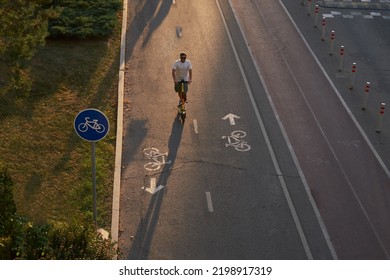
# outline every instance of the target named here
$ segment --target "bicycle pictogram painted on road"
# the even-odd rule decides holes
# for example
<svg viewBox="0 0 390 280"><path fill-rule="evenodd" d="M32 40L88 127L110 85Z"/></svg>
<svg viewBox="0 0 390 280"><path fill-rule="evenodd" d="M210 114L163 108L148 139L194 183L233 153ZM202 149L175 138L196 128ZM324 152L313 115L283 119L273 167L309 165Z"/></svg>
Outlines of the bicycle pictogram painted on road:
<svg viewBox="0 0 390 280"><path fill-rule="evenodd" d="M223 139L227 139L229 143L225 143L225 147L233 147L238 151L243 151L241 152L249 151L251 148L251 146L245 141L241 139L246 137L246 133L245 131L237 130L230 133L232 134L229 136L222 136Z"/></svg>
<svg viewBox="0 0 390 280"><path fill-rule="evenodd" d="M143 150L144 154L147 158L151 160L151 161L145 164L144 168L150 171L155 171L160 169L163 165L172 163L170 162L172 161L166 161L166 159L168 155L168 153L162 153L156 148L151 147L153 148L147 148Z"/></svg>

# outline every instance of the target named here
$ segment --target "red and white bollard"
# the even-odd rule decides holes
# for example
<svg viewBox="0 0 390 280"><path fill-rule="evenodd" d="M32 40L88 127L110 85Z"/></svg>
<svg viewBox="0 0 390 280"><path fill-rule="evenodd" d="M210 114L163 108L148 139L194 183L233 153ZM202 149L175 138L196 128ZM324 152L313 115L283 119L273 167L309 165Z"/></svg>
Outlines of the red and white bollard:
<svg viewBox="0 0 390 280"><path fill-rule="evenodd" d="M325 41L325 35L326 21L325 17L323 17L322 20L322 34L321 41Z"/></svg>
<svg viewBox="0 0 390 280"><path fill-rule="evenodd" d="M356 69L356 64L357 63L353 62L351 72L351 78L350 85L349 89L351 90L353 89L354 79L355 81Z"/></svg>
<svg viewBox="0 0 390 280"><path fill-rule="evenodd" d="M344 46L341 46L340 49L339 53L340 55L339 71L340 73L342 70L343 65L344 53Z"/></svg>
<svg viewBox="0 0 390 280"><path fill-rule="evenodd" d="M363 102L362 106L362 110L366 110L367 106L368 97L370 89L370 82L366 82L364 90Z"/></svg>
<svg viewBox="0 0 390 280"><path fill-rule="evenodd" d="M319 11L319 7L316 3L315 8L315 23L314 27L317 28L318 24L318 17Z"/></svg>
<svg viewBox="0 0 390 280"><path fill-rule="evenodd" d="M330 53L328 54L333 55L334 49L335 32L334 30L333 30L331 31L330 40Z"/></svg>
<svg viewBox="0 0 390 280"><path fill-rule="evenodd" d="M311 10L312 6L311 0L306 1L308 2L308 10L307 15L310 15L311 14Z"/></svg>
<svg viewBox="0 0 390 280"><path fill-rule="evenodd" d="M380 133L381 131L382 125L385 109L385 103L381 103L380 110L378 117L377 125L376 130L377 133Z"/></svg>

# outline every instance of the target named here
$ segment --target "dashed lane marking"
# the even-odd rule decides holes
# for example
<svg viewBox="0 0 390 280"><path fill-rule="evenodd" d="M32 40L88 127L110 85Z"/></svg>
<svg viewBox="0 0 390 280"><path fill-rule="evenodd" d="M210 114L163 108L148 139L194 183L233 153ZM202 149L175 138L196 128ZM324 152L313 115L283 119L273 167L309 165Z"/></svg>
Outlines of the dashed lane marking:
<svg viewBox="0 0 390 280"><path fill-rule="evenodd" d="M194 119L193 122L194 126L194 130L197 135L198 133L198 123L196 119Z"/></svg>
<svg viewBox="0 0 390 280"><path fill-rule="evenodd" d="M206 192L206 197L208 209L209 212L214 212L212 201L211 197L211 193L210 192Z"/></svg>

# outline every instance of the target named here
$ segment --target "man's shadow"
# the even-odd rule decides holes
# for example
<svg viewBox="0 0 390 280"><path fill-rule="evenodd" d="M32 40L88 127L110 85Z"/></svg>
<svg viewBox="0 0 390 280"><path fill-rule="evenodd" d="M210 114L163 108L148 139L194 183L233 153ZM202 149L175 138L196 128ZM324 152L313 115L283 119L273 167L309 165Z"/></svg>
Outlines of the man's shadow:
<svg viewBox="0 0 390 280"><path fill-rule="evenodd" d="M166 161L168 163L164 165L159 177L156 181L156 188L162 184L163 188L152 195L145 215L141 220L134 238L128 255L128 259L134 259L143 260L148 258L150 251L150 247L159 217L164 197L167 192L167 183L169 176L170 176L176 159L182 136L183 129L183 125L178 118L175 118L172 125L172 129L168 144L168 153Z"/></svg>

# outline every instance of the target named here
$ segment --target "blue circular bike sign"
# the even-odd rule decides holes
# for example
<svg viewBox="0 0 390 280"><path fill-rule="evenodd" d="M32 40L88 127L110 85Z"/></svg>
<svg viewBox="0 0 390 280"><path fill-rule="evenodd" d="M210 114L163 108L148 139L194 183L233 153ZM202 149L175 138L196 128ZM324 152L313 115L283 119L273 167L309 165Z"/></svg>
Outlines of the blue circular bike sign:
<svg viewBox="0 0 390 280"><path fill-rule="evenodd" d="M83 139L87 141L94 142L98 141L104 138L108 134L109 130L109 123L108 119L105 114L100 111L96 109L86 109L80 112L79 112L74 121L74 128L77 134Z"/></svg>

